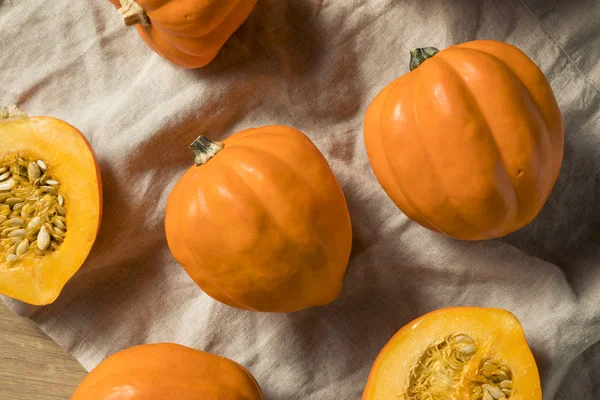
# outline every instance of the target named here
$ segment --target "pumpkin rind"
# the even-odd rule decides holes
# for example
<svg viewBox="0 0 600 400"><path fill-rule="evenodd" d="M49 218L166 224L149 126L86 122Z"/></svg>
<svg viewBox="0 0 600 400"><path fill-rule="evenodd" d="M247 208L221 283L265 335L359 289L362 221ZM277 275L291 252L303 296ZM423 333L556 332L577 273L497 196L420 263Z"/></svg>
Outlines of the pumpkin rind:
<svg viewBox="0 0 600 400"><path fill-rule="evenodd" d="M332 302L339 295L350 252L352 238L350 218L343 193L325 158L305 135L291 127L269 126L240 132L223 141L224 148L203 165L191 167L176 185L168 199L165 224L167 240L172 253L201 288L210 296L233 307L260 311L289 312Z"/></svg>
<svg viewBox="0 0 600 400"><path fill-rule="evenodd" d="M43 305L51 303L56 299L67 282L83 264L91 249L98 233L102 212L102 190L99 166L94 153L86 139L77 129L63 121L49 117L24 117L0 121L0 160L13 153L25 154L45 161L52 167L53 177L59 180L67 198L66 215L68 230L64 241L58 250L39 259L27 258L15 265L8 265L4 259L0 259L0 293L34 305Z"/></svg>
<svg viewBox="0 0 600 400"><path fill-rule="evenodd" d="M248 17L256 4L255 0L139 0L133 5L143 10L146 16L134 18L123 16L135 23L138 31L143 40L156 52L166 59L179 66L186 68L200 68L211 62L231 35L237 30ZM120 10L124 4L130 9L130 1L109 0ZM142 24L143 21L150 21Z"/></svg>
<svg viewBox="0 0 600 400"><path fill-rule="evenodd" d="M208 353L172 343L162 343L136 346L117 353L109 357L96 367L81 383L74 394L71 400L153 400L176 399L187 400L208 399L247 400L263 400L260 387L249 371L234 361Z"/></svg>
<svg viewBox="0 0 600 400"><path fill-rule="evenodd" d="M521 324L515 316L506 310L500 309L469 307L453 307L434 311L424 315L407 324L394 335L380 352L371 370L363 395L362 400L398 400L405 392L413 373L412 367L418 362L420 356L431 343L449 335L459 333L473 338L478 345L478 352L472 366L466 368L468 372L461 382L462 388L468 391L462 391L458 387L459 398L472 399L469 389L478 384L475 371L483 357L492 354L502 359L511 370L513 386L512 393L509 399L516 400L542 400L542 395L538 370L533 356L525 338Z"/></svg>
<svg viewBox="0 0 600 400"><path fill-rule="evenodd" d="M494 41L473 41L445 49L421 62L415 70L399 78L386 87L372 102L365 117L365 143L370 162L380 184L400 209L408 216L425 227L460 239L475 240L501 237L528 224L541 210L555 183L562 162L564 135L562 118L551 89L542 72L522 51L508 44Z"/></svg>

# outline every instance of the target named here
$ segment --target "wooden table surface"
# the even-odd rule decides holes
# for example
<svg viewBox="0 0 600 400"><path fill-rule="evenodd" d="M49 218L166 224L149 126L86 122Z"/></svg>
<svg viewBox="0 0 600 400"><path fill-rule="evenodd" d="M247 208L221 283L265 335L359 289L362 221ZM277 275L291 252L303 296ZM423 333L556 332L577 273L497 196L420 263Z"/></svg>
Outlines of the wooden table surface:
<svg viewBox="0 0 600 400"><path fill-rule="evenodd" d="M86 374L82 366L70 355L47 336L30 320L14 315L0 302L0 400L69 400L76 387Z"/></svg>

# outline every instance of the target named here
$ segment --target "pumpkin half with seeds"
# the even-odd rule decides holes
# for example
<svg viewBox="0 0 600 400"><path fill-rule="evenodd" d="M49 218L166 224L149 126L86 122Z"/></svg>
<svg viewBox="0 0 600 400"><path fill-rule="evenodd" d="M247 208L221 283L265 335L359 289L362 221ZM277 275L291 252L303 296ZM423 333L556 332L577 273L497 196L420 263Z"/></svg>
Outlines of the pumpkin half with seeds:
<svg viewBox="0 0 600 400"><path fill-rule="evenodd" d="M88 256L98 232L101 215L101 183L99 170L94 153L85 138L77 129L62 121L49 117L29 117L14 106L8 106L0 111L0 293L34 305L49 304L55 300L66 283L80 267Z"/></svg>
<svg viewBox="0 0 600 400"><path fill-rule="evenodd" d="M167 202L166 217L166 236L171 252L201 288L210 296L233 307L257 311L290 312L313 306L328 304L338 298L349 258L352 239L351 222L344 194L326 160L313 143L301 131L285 126L269 126L238 132L220 143L200 137L191 145L196 154L196 164L187 171L174 188Z"/></svg>
<svg viewBox="0 0 600 400"><path fill-rule="evenodd" d="M371 371L363 396L363 400L435 400L450 399L473 400L542 400L539 376L536 364L525 337L521 324L515 316L506 310L470 307L457 307L438 310L425 315L411 322L394 335L380 353Z"/></svg>

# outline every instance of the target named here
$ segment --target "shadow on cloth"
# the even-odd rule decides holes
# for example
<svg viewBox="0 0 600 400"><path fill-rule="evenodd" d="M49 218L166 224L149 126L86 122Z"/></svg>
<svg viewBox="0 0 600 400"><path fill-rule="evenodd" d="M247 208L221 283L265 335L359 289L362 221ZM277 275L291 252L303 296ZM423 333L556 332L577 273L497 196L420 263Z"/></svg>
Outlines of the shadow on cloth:
<svg viewBox="0 0 600 400"><path fill-rule="evenodd" d="M210 64L203 68L195 71L200 76L210 75L234 67L239 67L243 64L258 63L268 59L281 64L289 74L294 75L304 73L317 58L322 38L318 33L317 16L319 8L318 1L309 0L299 1L258 0L256 7L241 27L230 37L217 56Z"/></svg>
<svg viewBox="0 0 600 400"><path fill-rule="evenodd" d="M578 140L566 140L563 162L557 182L546 204L534 221L520 230L507 236L504 240L527 254L544 260L560 267L577 293L580 283L577 277L580 271L575 263L584 255L595 250L599 246L598 236L600 232L600 215L597 211L597 206L600 202L599 160L598 147L588 142L594 137L583 138L580 132L571 131L571 134L576 134ZM566 133L567 139L570 133Z"/></svg>

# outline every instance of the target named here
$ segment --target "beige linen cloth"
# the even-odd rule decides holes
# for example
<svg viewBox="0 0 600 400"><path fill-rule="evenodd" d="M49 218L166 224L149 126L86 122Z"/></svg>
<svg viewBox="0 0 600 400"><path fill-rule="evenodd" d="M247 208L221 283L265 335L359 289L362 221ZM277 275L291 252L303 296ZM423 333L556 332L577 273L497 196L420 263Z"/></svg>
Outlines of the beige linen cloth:
<svg viewBox="0 0 600 400"><path fill-rule="evenodd" d="M149 50L133 28L127 29L108 0L0 0L0 104L16 103L31 115L51 115L72 123L84 133L98 154L104 185L104 215L99 236L87 262L50 307L32 307L7 298L3 299L15 312L30 318L90 370L111 353L140 343L175 342L233 358L253 371L268 400L359 399L374 358L388 339L407 322L423 313L446 306L469 305L507 308L521 320L541 371L545 400L600 399L600 10L599 0L421 1L417 0L259 0L256 10L207 69L181 70ZM362 120L369 102L388 82L407 72L410 47L441 47L478 38L503 40L521 48L542 68L552 85L565 120L565 157L560 176L548 203L532 224L503 239L481 242L462 242L428 231L405 217L380 188L369 166L363 142ZM327 157L345 192L353 222L354 246L342 294L334 304L290 314L253 313L233 309L213 301L196 286L168 252L163 227L165 203L171 188L194 160L188 146L200 133L219 140L241 129L274 123L290 125L304 131ZM197 235L211 235L198 227Z"/></svg>

